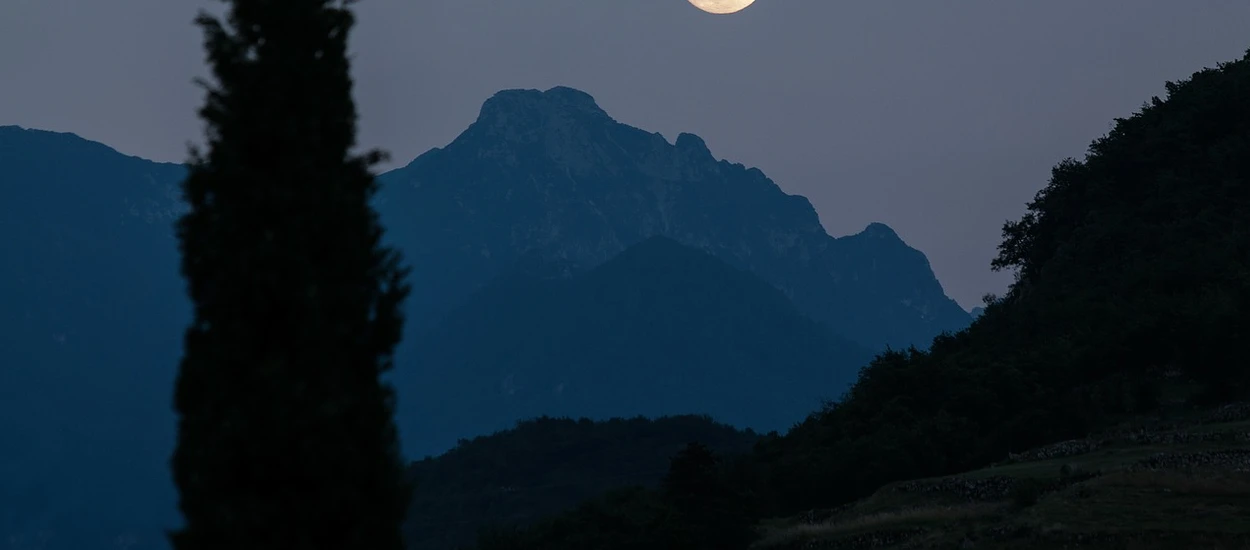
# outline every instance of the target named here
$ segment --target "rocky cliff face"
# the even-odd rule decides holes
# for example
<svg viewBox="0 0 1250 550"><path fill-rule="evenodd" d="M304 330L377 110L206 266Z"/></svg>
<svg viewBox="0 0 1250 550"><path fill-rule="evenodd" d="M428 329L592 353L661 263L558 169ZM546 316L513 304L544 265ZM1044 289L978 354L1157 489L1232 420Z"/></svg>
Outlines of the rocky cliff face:
<svg viewBox="0 0 1250 550"><path fill-rule="evenodd" d="M671 144L661 136L614 121L589 95L564 86L546 90L506 90L485 101L477 120L447 147L427 152L408 165L383 176L384 189L379 205L392 237L415 267L413 305L415 326L428 323L527 253L565 264L571 273L587 270L651 236L661 235L709 252L732 265L752 272L781 289L802 311L869 348L927 346L934 334L966 326L970 316L944 295L923 254L905 245L890 228L876 223L856 235L833 239L824 230L806 198L785 193L759 170L714 158L700 137L683 133Z"/></svg>

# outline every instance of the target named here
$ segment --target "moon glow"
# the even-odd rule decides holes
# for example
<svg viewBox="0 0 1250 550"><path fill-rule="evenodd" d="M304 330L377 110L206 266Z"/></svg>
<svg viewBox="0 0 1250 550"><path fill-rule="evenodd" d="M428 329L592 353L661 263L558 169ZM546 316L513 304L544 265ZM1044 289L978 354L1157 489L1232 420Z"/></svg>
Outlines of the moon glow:
<svg viewBox="0 0 1250 550"><path fill-rule="evenodd" d="M689 2L697 8L708 13L717 14L731 14L742 10L754 3L755 0L689 0Z"/></svg>

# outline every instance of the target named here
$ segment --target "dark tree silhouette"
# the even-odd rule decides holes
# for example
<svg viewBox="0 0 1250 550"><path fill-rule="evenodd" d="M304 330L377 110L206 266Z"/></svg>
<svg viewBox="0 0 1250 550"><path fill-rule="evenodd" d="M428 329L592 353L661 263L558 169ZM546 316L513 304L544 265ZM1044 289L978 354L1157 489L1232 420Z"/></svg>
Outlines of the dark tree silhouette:
<svg viewBox="0 0 1250 550"><path fill-rule="evenodd" d="M693 500L714 496L719 486L716 469L721 460L706 445L693 441L671 459L669 471L663 480L663 487L668 496L678 501Z"/></svg>
<svg viewBox="0 0 1250 550"><path fill-rule="evenodd" d="M725 550L746 549L756 537L751 528L752 520L743 497L726 479L723 461L710 448L694 441L671 459L669 471L662 482L661 490L665 499L673 507L675 521L671 529L672 547L693 550Z"/></svg>
<svg viewBox="0 0 1250 550"><path fill-rule="evenodd" d="M269 548L402 549L400 525L409 499L393 420L394 394L379 378L391 365L391 353L402 332L399 305L409 291L396 253L379 245L383 230L368 202L377 189L370 168L383 157L379 151L354 156L356 114L345 44L354 19L345 0L233 0L225 22L204 14L196 20L204 32L207 56L217 82L207 85L207 101L200 114L207 124L207 156L193 149L184 194L192 209L177 224L183 271L196 314L188 331L174 398L180 429L171 465L186 523L170 537L177 550Z"/></svg>

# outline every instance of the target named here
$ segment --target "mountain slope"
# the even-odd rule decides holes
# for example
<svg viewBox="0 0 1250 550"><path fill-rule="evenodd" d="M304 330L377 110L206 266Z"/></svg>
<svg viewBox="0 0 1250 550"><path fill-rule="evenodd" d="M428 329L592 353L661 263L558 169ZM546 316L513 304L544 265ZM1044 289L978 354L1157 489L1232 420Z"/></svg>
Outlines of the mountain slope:
<svg viewBox="0 0 1250 550"><path fill-rule="evenodd" d="M927 346L934 335L966 326L971 317L944 295L923 254L905 245L889 228L875 223L861 234L837 239L827 236L807 199L785 194L759 170L714 159L701 138L682 133L672 145L662 137L614 121L587 93L559 86L547 91L503 90L485 102L477 120L448 146L425 153L408 165L383 176L387 185L379 204L398 242L414 265L414 327L455 306L528 251L563 262L573 273L590 269L650 236L661 235L708 251L732 265L750 271L782 290L807 314L869 348Z"/></svg>
<svg viewBox="0 0 1250 550"><path fill-rule="evenodd" d="M0 436L0 533L21 537L44 531L55 535L48 548L102 547L125 533L138 536L138 548L165 547L160 532L177 521L166 462L174 437L169 401L183 327L191 312L183 296L171 223L180 210L176 188L184 173L180 165L153 163L68 134L0 127L0 305Z"/></svg>
<svg viewBox="0 0 1250 550"><path fill-rule="evenodd" d="M413 345L418 349L411 386L403 387L416 413L408 420L422 424L413 437L425 445L450 444L463 433L485 433L511 426L516 420L544 415L602 418L639 415L706 414L728 424L765 431L786 429L820 406L822 399L837 398L872 354L803 316L781 292L751 274L729 266L713 256L663 237L652 237L599 266L571 279L534 277L531 271L516 271L484 288Z"/></svg>

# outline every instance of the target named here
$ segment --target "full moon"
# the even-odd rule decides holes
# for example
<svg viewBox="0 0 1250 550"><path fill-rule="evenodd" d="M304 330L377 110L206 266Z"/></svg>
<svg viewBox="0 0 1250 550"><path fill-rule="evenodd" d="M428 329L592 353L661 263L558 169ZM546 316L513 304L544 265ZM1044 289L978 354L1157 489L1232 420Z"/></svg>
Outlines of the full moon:
<svg viewBox="0 0 1250 550"><path fill-rule="evenodd" d="M691 4L703 11L714 14L728 14L735 13L751 5L756 0L688 0Z"/></svg>

